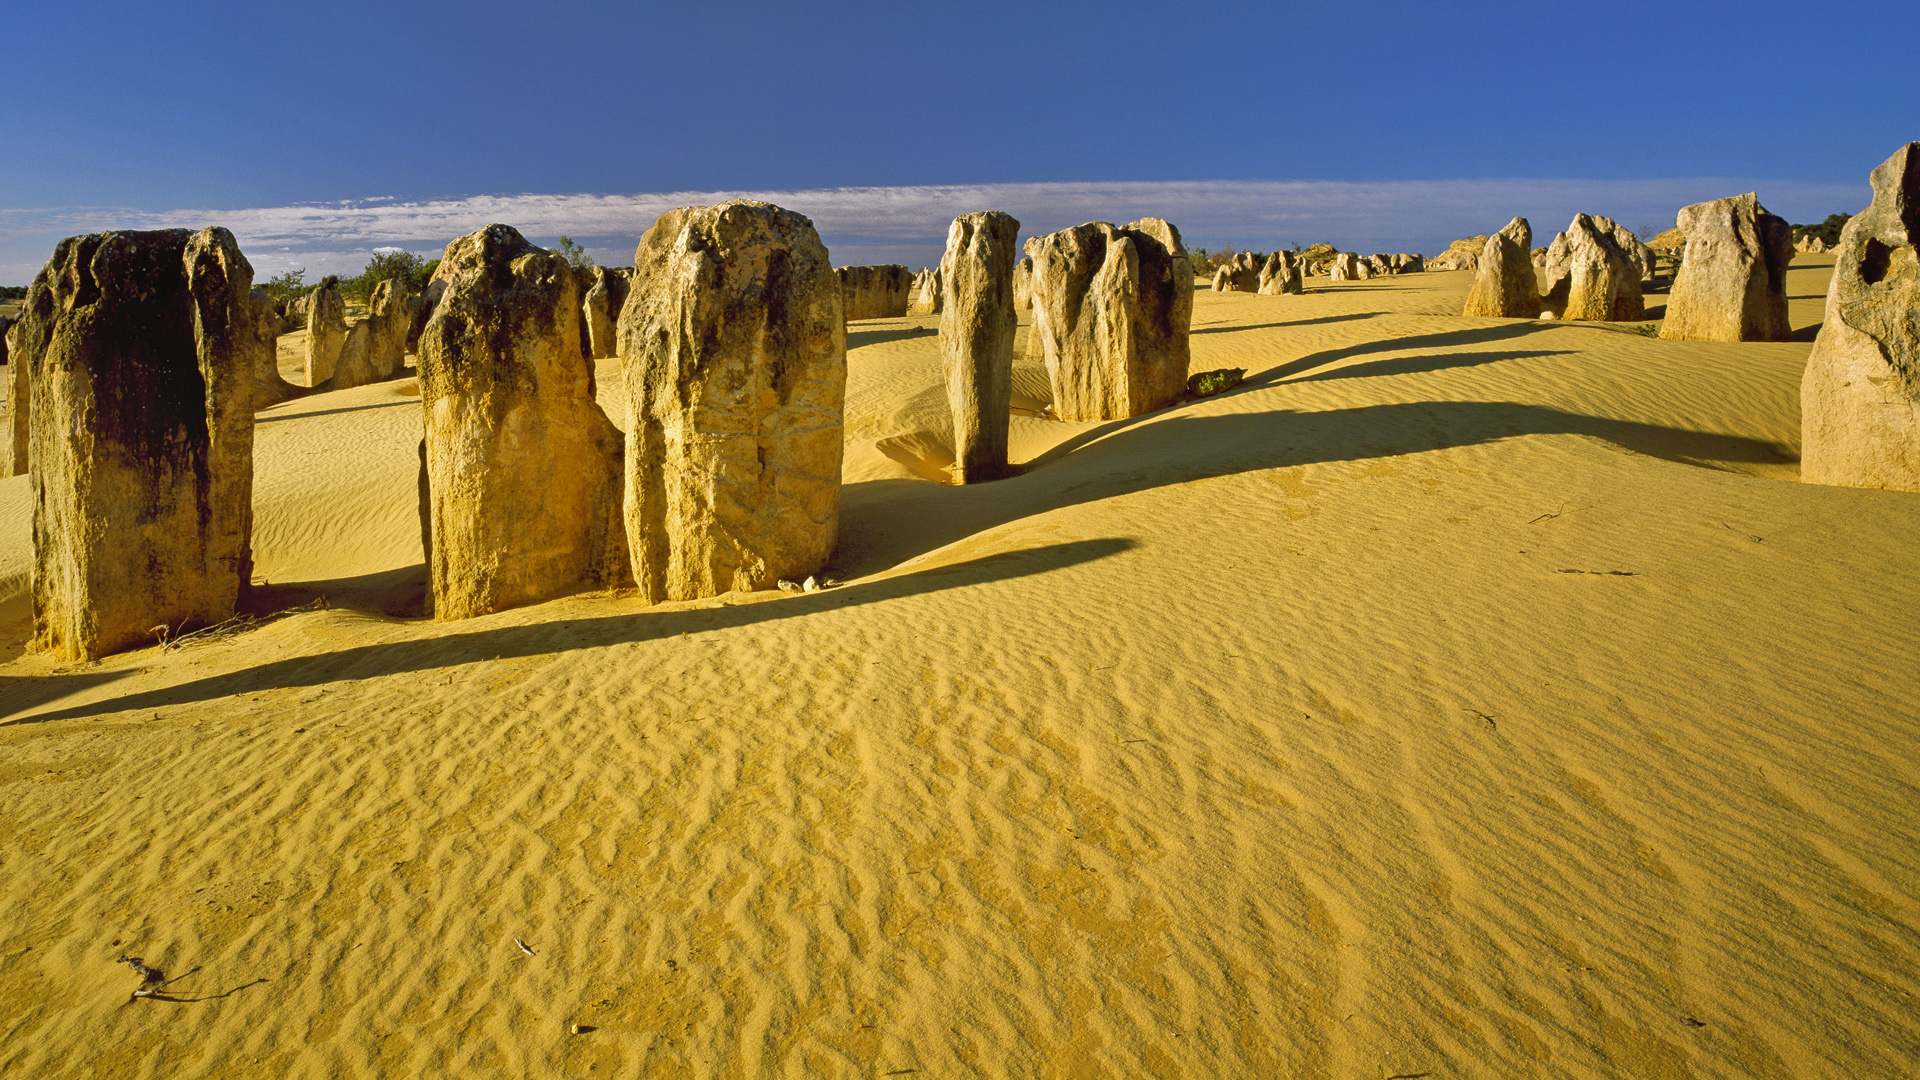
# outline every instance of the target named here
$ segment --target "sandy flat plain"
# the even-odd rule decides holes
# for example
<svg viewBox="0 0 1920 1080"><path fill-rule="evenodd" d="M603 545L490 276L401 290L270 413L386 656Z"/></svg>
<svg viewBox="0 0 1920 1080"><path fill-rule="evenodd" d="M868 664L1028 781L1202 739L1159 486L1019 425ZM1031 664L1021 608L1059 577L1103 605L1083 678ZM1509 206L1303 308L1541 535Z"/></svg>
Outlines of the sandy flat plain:
<svg viewBox="0 0 1920 1080"><path fill-rule="evenodd" d="M1243 387L1121 423L1052 423L1040 365L1018 366L1013 444L1023 475L967 489L932 482L951 454L933 317L858 323L851 328L840 589L661 605L588 594L461 623L424 622L416 498L417 387L407 380L293 401L258 417L257 610L332 601L222 642L69 666L23 650L30 529L27 478L0 480L0 1070L25 1077L1395 1077L1894 1078L1920 1068L1920 495L1797 484L1798 390L1831 259L1802 256L1791 273L1795 343L1675 344L1627 327L1461 318L1466 272L1312 286L1309 296L1198 295L1193 368L1246 367ZM138 1002L123 950L179 978ZM602 364L599 385L617 424L616 366Z"/></svg>

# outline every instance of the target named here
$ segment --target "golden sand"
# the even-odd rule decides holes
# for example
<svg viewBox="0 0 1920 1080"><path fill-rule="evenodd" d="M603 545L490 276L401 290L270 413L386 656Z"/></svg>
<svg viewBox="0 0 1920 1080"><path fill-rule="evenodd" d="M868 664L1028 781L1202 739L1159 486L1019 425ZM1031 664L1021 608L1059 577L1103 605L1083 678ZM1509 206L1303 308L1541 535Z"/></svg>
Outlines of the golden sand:
<svg viewBox="0 0 1920 1080"><path fill-rule="evenodd" d="M1920 497L1796 484L1798 388L1832 257L1801 255L1789 277L1800 341L1778 344L1668 343L1624 327L1460 318L1467 272L1328 284L1302 296L1198 295L1193 367L1247 367L1243 388L1120 423L1066 424L1017 415L1012 443L1025 475L967 489L930 483L951 454L933 317L856 323L851 335L841 589L661 605L584 595L462 623L424 623L415 483L420 414L410 381L311 397L261 413L256 461L260 608L333 601L220 642L66 667L22 650L30 534L27 478L0 480L0 1070L10 1076L535 1077L1898 1077L1914 1073L1920 1047ZM123 950L179 978L142 1001ZM1045 405L1044 371L1020 365L1016 405Z"/></svg>

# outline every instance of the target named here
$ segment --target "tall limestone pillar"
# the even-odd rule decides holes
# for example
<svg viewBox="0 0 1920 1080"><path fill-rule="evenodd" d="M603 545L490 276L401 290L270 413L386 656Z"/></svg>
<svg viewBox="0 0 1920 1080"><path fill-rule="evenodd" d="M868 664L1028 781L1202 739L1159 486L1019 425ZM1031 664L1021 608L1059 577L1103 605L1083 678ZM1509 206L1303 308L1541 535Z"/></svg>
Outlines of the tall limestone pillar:
<svg viewBox="0 0 1920 1080"><path fill-rule="evenodd" d="M253 407L256 376L250 266L225 228L199 231L113 232L64 239L30 288L12 362L31 366L31 481L34 491L34 646L70 659L88 659L153 641L152 628L214 623L231 617L251 577Z"/></svg>
<svg viewBox="0 0 1920 1080"><path fill-rule="evenodd" d="M329 383L332 378L346 339L345 305L336 288L337 277L329 275L306 297L307 335L306 387L319 387Z"/></svg>
<svg viewBox="0 0 1920 1080"><path fill-rule="evenodd" d="M1072 422L1132 417L1171 404L1184 392L1190 363L1190 328L1193 306L1193 270L1176 229L1165 220L1148 218L1121 227L1097 221L1028 240L1025 251L1033 258L1034 338L1049 370L1055 415Z"/></svg>
<svg viewBox="0 0 1920 1080"><path fill-rule="evenodd" d="M533 246L511 227L495 224L450 243L435 276L444 287L419 341L418 364L425 423L423 504L434 617L443 620L472 617L585 589L617 587L628 581L620 513L621 434L595 402L592 365L582 354L579 331L581 299L576 275L563 257Z"/></svg>
<svg viewBox="0 0 1920 1080"><path fill-rule="evenodd" d="M764 202L738 201L668 211L643 235L636 251L633 284L621 316L618 335L632 415L627 437L625 513L634 577L640 593L654 601L686 599L772 587L782 578L800 579L824 569L836 546L843 456L842 419L846 377L846 336L840 282L809 218Z"/></svg>
<svg viewBox="0 0 1920 1080"><path fill-rule="evenodd" d="M947 389L955 431L953 478L960 485L1004 477L1007 471L1013 346L1018 320L1014 288L1019 222L1004 212L988 211L960 216L952 222L939 275L942 291L940 335Z"/></svg>

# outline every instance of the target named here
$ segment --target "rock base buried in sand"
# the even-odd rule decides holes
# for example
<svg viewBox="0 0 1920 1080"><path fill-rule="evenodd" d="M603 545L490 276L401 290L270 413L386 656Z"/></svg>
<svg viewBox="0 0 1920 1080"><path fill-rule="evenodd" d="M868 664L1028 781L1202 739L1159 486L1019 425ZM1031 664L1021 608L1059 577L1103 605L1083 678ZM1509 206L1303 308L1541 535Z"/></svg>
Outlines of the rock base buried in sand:
<svg viewBox="0 0 1920 1080"><path fill-rule="evenodd" d="M1093 222L1027 241L1026 250L1034 260L1034 334L1052 381L1054 415L1070 421L1120 419L1157 409L1175 401L1185 388L1190 358L1189 336L1193 305L1193 270L1177 231L1162 219L1147 219L1124 226Z"/></svg>
<svg viewBox="0 0 1920 1080"><path fill-rule="evenodd" d="M743 200L667 212L643 235L636 251L634 284L621 319L620 347L632 412L627 447L625 514L637 588L648 600L680 600L772 587L780 578L801 579L825 566L837 542L843 445L841 424L846 381L846 336L840 282L809 219L767 203Z"/></svg>
<svg viewBox="0 0 1920 1080"><path fill-rule="evenodd" d="M69 659L88 659L149 642L153 626L219 622L231 616L251 577L253 411L256 375L250 266L225 229L99 233L63 240L29 289L12 363L32 366L33 603L36 647Z"/></svg>
<svg viewBox="0 0 1920 1080"><path fill-rule="evenodd" d="M1477 261L1476 276L1468 296L1463 314L1469 316L1516 318L1535 318L1541 313L1541 299L1531 259L1531 229L1525 218L1515 217L1497 233L1489 236Z"/></svg>
<svg viewBox="0 0 1920 1080"><path fill-rule="evenodd" d="M563 257L533 246L511 227L495 224L449 244L435 278L446 286L420 339L419 376L425 419L423 486L431 598L437 620L468 618L589 588L619 586L628 580L620 513L621 435L595 402L592 368L579 343L581 302L577 276Z"/></svg>
<svg viewBox="0 0 1920 1080"><path fill-rule="evenodd" d="M940 272L943 291L940 334L948 398L955 432L953 478L959 485L1001 478L1007 472L1013 347L1019 317L1013 296L1019 222L1001 211L966 214L952 221Z"/></svg>
<svg viewBox="0 0 1920 1080"><path fill-rule="evenodd" d="M1685 255L1670 295L1659 336L1672 340L1731 341L1785 341L1791 338L1784 279L1792 256L1791 225L1759 204L1755 192L1684 207L1679 213L1677 226L1686 236Z"/></svg>

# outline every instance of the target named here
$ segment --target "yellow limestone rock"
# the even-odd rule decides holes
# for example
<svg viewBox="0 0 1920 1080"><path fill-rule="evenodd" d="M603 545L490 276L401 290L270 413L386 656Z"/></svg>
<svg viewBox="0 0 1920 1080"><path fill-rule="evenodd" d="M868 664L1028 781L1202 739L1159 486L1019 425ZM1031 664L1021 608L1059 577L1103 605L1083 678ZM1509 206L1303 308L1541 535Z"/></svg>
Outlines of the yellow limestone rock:
<svg viewBox="0 0 1920 1080"><path fill-rule="evenodd" d="M329 275L306 297L307 337L306 386L317 387L328 384L332 378L346 339L345 305L337 290L337 277Z"/></svg>
<svg viewBox="0 0 1920 1080"><path fill-rule="evenodd" d="M1541 311L1541 299L1531 259L1531 230L1526 218L1516 217L1498 232L1489 236L1477 260L1476 275L1464 308L1463 315L1514 318L1537 318Z"/></svg>
<svg viewBox="0 0 1920 1080"><path fill-rule="evenodd" d="M231 616L251 577L253 403L256 376L250 292L253 270L226 229L113 232L64 239L29 289L13 362L31 365L31 480L34 502L34 646L69 659L89 659L156 640L152 629L218 622Z"/></svg>
<svg viewBox="0 0 1920 1080"><path fill-rule="evenodd" d="M579 334L581 302L577 277L563 257L534 246L509 226L495 224L450 243L435 276L445 284L419 342L418 365L425 424L422 513L429 542L428 563L434 617L444 620L472 617L585 589L617 587L628 580L620 512L621 435L595 402L592 364L583 355Z"/></svg>
<svg viewBox="0 0 1920 1080"><path fill-rule="evenodd" d="M1687 206L1678 213L1677 226L1686 236L1684 258L1670 295L1659 337L1680 340L1719 341L1785 341L1791 338L1784 278L1793 254L1790 224L1759 205L1755 192Z"/></svg>
<svg viewBox="0 0 1920 1080"><path fill-rule="evenodd" d="M1292 251L1280 250L1272 253L1263 265L1259 275L1257 292L1264 295L1303 294L1302 263Z"/></svg>
<svg viewBox="0 0 1920 1080"><path fill-rule="evenodd" d="M1102 222L1085 224L1027 241L1026 250L1034 260L1034 333L1049 372L1056 415L1070 421L1121 419L1169 405L1184 392L1190 361L1189 335L1193 305L1193 270L1177 231L1162 219L1145 219L1122 227Z"/></svg>
<svg viewBox="0 0 1920 1080"><path fill-rule="evenodd" d="M618 320L630 288L630 280L624 271L595 266L587 269L591 280L584 294L583 305L586 327L588 355L595 360L616 357Z"/></svg>
<svg viewBox="0 0 1920 1080"><path fill-rule="evenodd" d="M901 317L907 314L915 279L913 274L905 265L842 266L835 271L842 287L843 305L848 321Z"/></svg>
<svg viewBox="0 0 1920 1080"><path fill-rule="evenodd" d="M402 366L413 309L404 283L392 278L376 284L369 300L369 315L349 328L332 377L326 385L329 390L347 389L391 378Z"/></svg>
<svg viewBox="0 0 1920 1080"><path fill-rule="evenodd" d="M256 411L299 396L303 390L283 378L278 367L278 337L281 326L281 318L273 301L263 289L255 288L250 291L251 319L248 338L252 356L251 365L255 374L253 404Z"/></svg>
<svg viewBox="0 0 1920 1080"><path fill-rule="evenodd" d="M1839 238L1823 323L1805 369L1802 387L1802 479L1810 483L1920 491L1920 324L1915 315L1920 306L1920 143L1908 143L1871 173L1872 205L1848 221Z"/></svg>
<svg viewBox="0 0 1920 1080"><path fill-rule="evenodd" d="M953 220L940 270L943 291L940 334L948 395L955 431L953 478L959 485L995 479L1007 473L1013 348L1018 315L1013 293L1019 222L1004 212L990 211L964 215Z"/></svg>
<svg viewBox="0 0 1920 1080"><path fill-rule="evenodd" d="M840 284L810 219L766 202L740 200L667 212L642 236L636 252L633 288L623 311L618 337L632 413L627 442L625 514L636 585L650 600L679 600L773 587L781 579L801 580L825 568L837 541L843 450L842 421L846 376L846 336Z"/></svg>
<svg viewBox="0 0 1920 1080"><path fill-rule="evenodd" d="M1562 319L1598 321L1637 321L1645 316L1638 269L1614 237L1615 225L1610 219L1577 213L1565 234L1566 298ZM1550 268L1557 257L1551 245L1547 256Z"/></svg>
<svg viewBox="0 0 1920 1080"><path fill-rule="evenodd" d="M909 310L909 314L936 314L940 312L941 296L941 285L937 268L922 270L914 279Z"/></svg>
<svg viewBox="0 0 1920 1080"><path fill-rule="evenodd" d="M6 430L0 450L6 454L0 476L22 475L28 472L30 437L29 429L31 366L18 362L19 350L12 344L19 325L17 321L5 328L4 336L8 352L13 359L8 363L5 378L6 402Z"/></svg>

